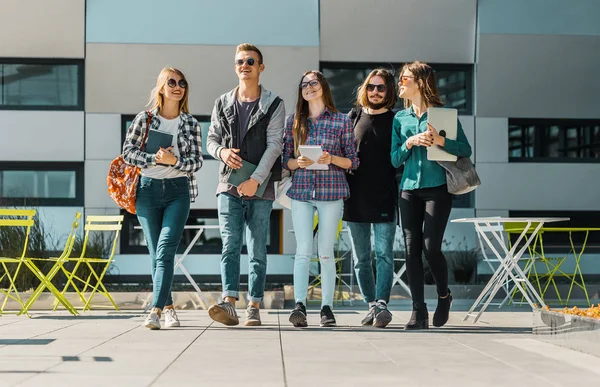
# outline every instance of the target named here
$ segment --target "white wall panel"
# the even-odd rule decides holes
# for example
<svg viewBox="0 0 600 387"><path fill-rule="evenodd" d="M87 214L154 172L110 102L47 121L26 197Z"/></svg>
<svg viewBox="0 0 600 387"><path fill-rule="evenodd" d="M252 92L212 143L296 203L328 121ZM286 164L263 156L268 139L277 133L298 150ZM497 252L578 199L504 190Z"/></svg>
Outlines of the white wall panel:
<svg viewBox="0 0 600 387"><path fill-rule="evenodd" d="M118 207L112 200L108 194L106 179L110 163L111 160L90 160L85 162L85 204L86 208L118 209Z"/></svg>
<svg viewBox="0 0 600 387"><path fill-rule="evenodd" d="M0 160L13 161L84 161L84 112L48 111L6 111L0 110L0 156Z"/></svg>
<svg viewBox="0 0 600 387"><path fill-rule="evenodd" d="M600 175L600 164L581 164L567 163L563 164L545 163L478 163L477 168L482 184L476 191L476 197L477 209L488 210L586 210L595 211L600 210L600 201L598 201L598 192L600 192L600 180L596 178Z"/></svg>
<svg viewBox="0 0 600 387"><path fill-rule="evenodd" d="M121 153L122 144L121 141L121 115L117 114L86 114L86 160L100 160L113 159Z"/></svg>
<svg viewBox="0 0 600 387"><path fill-rule="evenodd" d="M0 5L0 35L1 39L0 52L0 57L38 57L61 58L84 58L85 24L85 0L1 0Z"/></svg>
<svg viewBox="0 0 600 387"><path fill-rule="evenodd" d="M508 119L504 118L482 118L476 117L476 158L477 162L497 162L508 163Z"/></svg>
<svg viewBox="0 0 600 387"><path fill-rule="evenodd" d="M86 60L86 111L90 113L120 113L135 114L143 110L160 70L166 66L176 67L183 71L190 83L190 109L193 114L210 114L216 98L237 86L238 82L234 69L235 46L144 45L134 44L88 44ZM319 49L315 47L260 47L265 59L265 70L261 76L261 82L267 89L276 93L285 101L287 110L293 109L297 92L297 85L303 72L310 69L319 69Z"/></svg>

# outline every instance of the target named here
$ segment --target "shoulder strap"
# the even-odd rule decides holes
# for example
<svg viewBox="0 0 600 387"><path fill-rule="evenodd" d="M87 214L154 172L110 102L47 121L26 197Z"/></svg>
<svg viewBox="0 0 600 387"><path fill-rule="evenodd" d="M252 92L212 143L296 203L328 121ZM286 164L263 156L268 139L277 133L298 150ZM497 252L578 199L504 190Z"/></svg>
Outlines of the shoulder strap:
<svg viewBox="0 0 600 387"><path fill-rule="evenodd" d="M269 117L269 120L273 114L280 104L281 102L281 98L277 96L271 104L267 112L267 116Z"/></svg>
<svg viewBox="0 0 600 387"><path fill-rule="evenodd" d="M362 108L352 108L352 109L349 114L349 118L353 121L353 125L355 128L357 124L360 119L362 112Z"/></svg>
<svg viewBox="0 0 600 387"><path fill-rule="evenodd" d="M146 129L143 141L140 150L143 151L147 142L147 139L149 132L151 120L153 116L151 112L149 111L147 111L148 117L147 116Z"/></svg>

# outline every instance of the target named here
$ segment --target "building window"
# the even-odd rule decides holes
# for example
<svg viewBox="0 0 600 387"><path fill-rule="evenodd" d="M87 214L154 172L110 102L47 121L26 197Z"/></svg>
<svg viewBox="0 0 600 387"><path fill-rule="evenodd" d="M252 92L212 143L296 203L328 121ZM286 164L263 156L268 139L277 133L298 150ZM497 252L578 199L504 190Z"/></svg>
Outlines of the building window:
<svg viewBox="0 0 600 387"><path fill-rule="evenodd" d="M84 163L38 162L0 162L0 205L29 206L83 206L84 200Z"/></svg>
<svg viewBox="0 0 600 387"><path fill-rule="evenodd" d="M580 230L587 228L600 228L600 211L509 211L509 217L525 217L529 218L544 217L565 217L571 219L568 221L547 223L542 227L547 228L578 228L580 231L572 232L572 240L577 253L579 253L584 242L586 242L585 253L596 253L600 252L600 231L590 231L586 241L586 233ZM569 232L544 232L543 237L543 242L545 253L550 253L565 254L571 250L571 242L569 238ZM517 240L519 235L515 233L510 236L513 243Z"/></svg>
<svg viewBox="0 0 600 387"><path fill-rule="evenodd" d="M64 59L36 59L16 58L12 59L0 58L0 109L11 110L84 110L84 60Z"/></svg>
<svg viewBox="0 0 600 387"><path fill-rule="evenodd" d="M532 161L539 162L548 161L552 162L563 161L573 161L577 162L588 161L600 162L600 120L522 119L509 119L509 162L525 162Z"/></svg>
<svg viewBox="0 0 600 387"><path fill-rule="evenodd" d="M201 127L202 131L202 154L204 160L215 159L209 155L206 148L206 144L208 132L210 124L210 116L206 115L193 115L198 121ZM136 115L121 115L122 136L121 143L124 143L127 131L132 122Z"/></svg>
<svg viewBox="0 0 600 387"><path fill-rule="evenodd" d="M403 66L403 63L363 63L341 62L321 62L319 67L329 82L336 107L343 112L347 112L354 106L356 99L356 90L372 70L379 67L391 69L395 72L397 81L399 69ZM446 107L457 108L460 115L472 115L473 65L437 64L429 63L436 73L440 95ZM396 109L403 109L403 101L399 100Z"/></svg>
<svg viewBox="0 0 600 387"><path fill-rule="evenodd" d="M120 250L121 254L148 254L148 250L144 237L143 232L139 227L139 223L137 217L122 210L124 217L124 221L120 243ZM219 229L213 228L206 229L190 251L190 254L221 254L222 250L222 242ZM282 210L273 209L271 213L270 224L270 229L267 240L267 253L272 254L281 254L282 250L282 243L281 235L283 224ZM186 225L218 225L218 211L215 209L191 209ZM182 254L192 241L197 232L197 229L185 229L177 254ZM247 250L245 242L241 254L247 254ZM246 240L244 235L243 240Z"/></svg>

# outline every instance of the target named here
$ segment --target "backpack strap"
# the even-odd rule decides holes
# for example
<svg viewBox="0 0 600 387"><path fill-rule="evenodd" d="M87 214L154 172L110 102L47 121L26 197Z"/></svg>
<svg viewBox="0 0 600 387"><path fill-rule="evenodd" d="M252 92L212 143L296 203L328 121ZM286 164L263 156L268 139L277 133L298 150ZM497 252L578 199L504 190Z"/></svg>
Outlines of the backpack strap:
<svg viewBox="0 0 600 387"><path fill-rule="evenodd" d="M353 121L353 125L355 128L362 114L362 108L358 108L354 107L356 108L352 108L348 115L348 117Z"/></svg>
<svg viewBox="0 0 600 387"><path fill-rule="evenodd" d="M144 137L140 151L143 151L146 145L150 127L149 129L149 127L151 122L152 116L153 118L152 112L148 111L145 112L148 114L146 125L146 130L144 136Z"/></svg>
<svg viewBox="0 0 600 387"><path fill-rule="evenodd" d="M281 102L282 101L280 97L276 97L272 103L271 104L266 114L267 117L268 115L269 120L279 106Z"/></svg>

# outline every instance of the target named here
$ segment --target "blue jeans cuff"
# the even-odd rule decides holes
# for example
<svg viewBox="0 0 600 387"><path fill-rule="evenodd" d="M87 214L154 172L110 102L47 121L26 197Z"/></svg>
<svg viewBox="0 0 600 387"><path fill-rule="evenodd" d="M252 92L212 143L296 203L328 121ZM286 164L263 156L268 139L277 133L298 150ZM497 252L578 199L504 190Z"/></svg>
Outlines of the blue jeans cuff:
<svg viewBox="0 0 600 387"><path fill-rule="evenodd" d="M223 299L225 299L225 297L233 297L237 299L239 299L239 293L240 292L236 291L226 290L228 291L224 291L222 294Z"/></svg>
<svg viewBox="0 0 600 387"><path fill-rule="evenodd" d="M264 297L257 298L259 297L253 297L249 295L248 296L247 298L249 302L253 302L258 303L262 302L263 298Z"/></svg>

